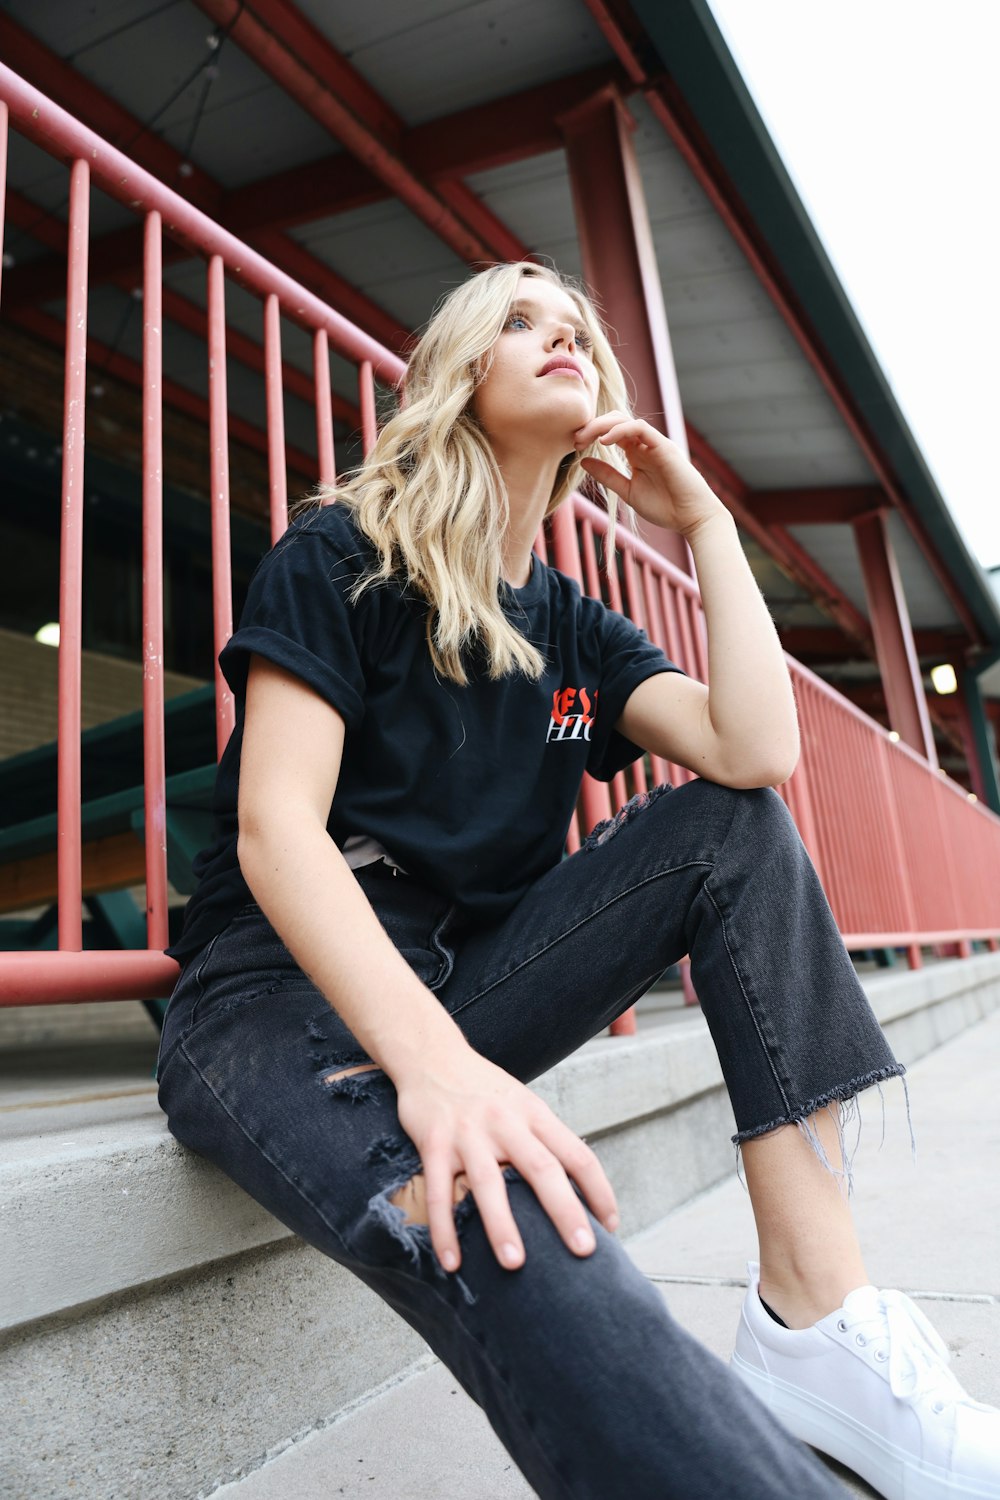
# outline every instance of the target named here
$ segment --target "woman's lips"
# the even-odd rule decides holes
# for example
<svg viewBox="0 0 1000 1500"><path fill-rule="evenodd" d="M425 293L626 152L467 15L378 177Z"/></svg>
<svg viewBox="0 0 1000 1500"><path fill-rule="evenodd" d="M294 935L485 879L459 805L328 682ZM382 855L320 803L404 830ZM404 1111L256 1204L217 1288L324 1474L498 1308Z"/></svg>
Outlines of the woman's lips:
<svg viewBox="0 0 1000 1500"><path fill-rule="evenodd" d="M578 380L584 379L580 372L568 366L557 366L551 370L544 372L543 376L538 378L544 378L555 375L562 375L569 376Z"/></svg>

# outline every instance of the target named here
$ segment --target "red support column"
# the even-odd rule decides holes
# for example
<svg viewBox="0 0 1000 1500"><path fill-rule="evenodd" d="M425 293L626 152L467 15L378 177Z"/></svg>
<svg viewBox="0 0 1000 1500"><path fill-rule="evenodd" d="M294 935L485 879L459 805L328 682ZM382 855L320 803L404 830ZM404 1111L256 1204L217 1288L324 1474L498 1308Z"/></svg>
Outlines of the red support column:
<svg viewBox="0 0 1000 1500"><path fill-rule="evenodd" d="M887 511L880 510L852 522L864 580L875 647L885 693L890 724L904 742L920 754L936 769L938 764L930 718L905 598L888 530Z"/></svg>
<svg viewBox="0 0 1000 1500"><path fill-rule="evenodd" d="M688 454L687 438L662 293L645 199L632 139L635 122L616 89L610 85L556 119L565 143L585 280L602 305L608 322L618 335L618 356L635 386L635 413L662 431ZM689 546L678 533L654 526L639 518L640 532L649 543L688 574L695 573Z"/></svg>

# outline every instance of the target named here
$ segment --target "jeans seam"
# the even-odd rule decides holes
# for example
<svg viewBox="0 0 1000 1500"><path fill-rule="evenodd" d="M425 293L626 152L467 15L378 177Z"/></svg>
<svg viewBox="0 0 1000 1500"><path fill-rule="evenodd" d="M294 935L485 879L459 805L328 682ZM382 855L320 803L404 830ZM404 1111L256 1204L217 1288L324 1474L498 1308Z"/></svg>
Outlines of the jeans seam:
<svg viewBox="0 0 1000 1500"><path fill-rule="evenodd" d="M655 880L679 871L698 866L703 866L711 870L715 867L710 861L694 860L656 872L622 891L617 892L607 902L547 943L497 979L470 997L449 1014L453 1017L494 988L512 977L521 970L600 915L617 902Z"/></svg>
<svg viewBox="0 0 1000 1500"><path fill-rule="evenodd" d="M779 1076L769 1047L764 1037L735 959L729 940L729 936L725 918L706 880L703 888L717 914L722 930L726 952L762 1049L786 1110L792 1109L784 1086Z"/></svg>
<svg viewBox="0 0 1000 1500"><path fill-rule="evenodd" d="M345 1258L350 1259L352 1254L343 1237L312 1198L293 1182L279 1162L275 1161L249 1133L228 1107L198 1066L185 1046L186 1036L178 1042L176 1051L181 1051L191 1068L244 1138L282 1177L294 1193L313 1210L340 1247Z"/></svg>

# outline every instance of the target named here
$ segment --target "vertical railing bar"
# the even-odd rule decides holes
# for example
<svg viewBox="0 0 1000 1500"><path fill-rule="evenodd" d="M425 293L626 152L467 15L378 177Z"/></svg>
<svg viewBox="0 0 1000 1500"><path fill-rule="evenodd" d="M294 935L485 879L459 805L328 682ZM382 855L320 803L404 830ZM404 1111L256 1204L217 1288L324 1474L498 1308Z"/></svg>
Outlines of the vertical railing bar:
<svg viewBox="0 0 1000 1500"><path fill-rule="evenodd" d="M605 527L602 531L602 569L605 579L610 607L620 612L624 612L622 608L622 594L618 572L618 559L623 550L616 546L615 556L611 558L607 541L609 531Z"/></svg>
<svg viewBox="0 0 1000 1500"><path fill-rule="evenodd" d="M336 478L335 449L334 443L328 336L326 330L321 328L315 332L313 344L315 401L319 482L325 485L335 484Z"/></svg>
<svg viewBox="0 0 1000 1500"><path fill-rule="evenodd" d="M693 603L692 597L684 590L678 590L676 597L678 626L680 634L681 652L679 664L688 672L697 677L700 665L696 659L690 613Z"/></svg>
<svg viewBox="0 0 1000 1500"><path fill-rule="evenodd" d="M271 293L265 299L265 372L269 478L270 486L270 529L272 547L287 528L287 482L281 357L280 308L277 294Z"/></svg>
<svg viewBox="0 0 1000 1500"><path fill-rule="evenodd" d="M365 360L360 363L358 374L359 402L361 412L363 453L366 458L377 441L377 426L373 366L371 361Z"/></svg>
<svg viewBox="0 0 1000 1500"><path fill-rule="evenodd" d="M581 548L587 592L593 597L600 599L601 595L599 570L597 561L593 527L585 518L580 528Z"/></svg>
<svg viewBox="0 0 1000 1500"><path fill-rule="evenodd" d="M647 637L665 652L665 633L658 605L658 592L656 576L648 559L643 559L640 564L643 594L647 623ZM670 764L659 755L649 752L652 776L655 784L663 784L670 780Z"/></svg>
<svg viewBox="0 0 1000 1500"><path fill-rule="evenodd" d="M602 602L600 569L597 558L593 523L587 517L583 517L579 528L581 540L581 547L587 591ZM612 806L619 809L629 799L624 772L617 772L610 784L612 795Z"/></svg>
<svg viewBox="0 0 1000 1500"><path fill-rule="evenodd" d="M59 645L58 650L57 835L58 941L60 951L82 951L81 788L81 686L83 515L89 215L89 166L80 158L71 167L68 245L60 567Z"/></svg>
<svg viewBox="0 0 1000 1500"><path fill-rule="evenodd" d="M207 283L209 388L210 482L213 626L216 700L216 755L220 759L235 725L235 707L233 694L221 671L217 658L233 633L230 525L230 492L228 446L228 417L224 265L221 256L215 255L209 261Z"/></svg>
<svg viewBox="0 0 1000 1500"><path fill-rule="evenodd" d="M143 734L147 948L163 950L168 944L164 719L162 385L162 243L160 214L153 210L145 220L143 300L143 422L142 539L143 565Z"/></svg>
<svg viewBox="0 0 1000 1500"><path fill-rule="evenodd" d="M898 878L903 908L906 915L905 925L910 934L918 928L918 916L916 900L906 856L900 804L898 796L894 757L898 754L893 743L880 737L880 763L883 791L882 803L887 817L892 863ZM908 944L908 949L914 945L912 940Z"/></svg>

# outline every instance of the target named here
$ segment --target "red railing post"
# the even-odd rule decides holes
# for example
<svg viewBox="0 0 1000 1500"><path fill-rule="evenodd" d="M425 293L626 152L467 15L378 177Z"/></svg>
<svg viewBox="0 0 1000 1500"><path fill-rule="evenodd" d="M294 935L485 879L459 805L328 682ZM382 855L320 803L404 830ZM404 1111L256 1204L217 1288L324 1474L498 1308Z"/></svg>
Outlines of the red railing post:
<svg viewBox="0 0 1000 1500"><path fill-rule="evenodd" d="M265 337L266 401L270 492L270 524L272 546L287 529L287 486L280 332L280 308L277 296L273 293L267 296L265 303Z"/></svg>
<svg viewBox="0 0 1000 1500"><path fill-rule="evenodd" d="M366 458L377 441L377 425L373 366L370 360L363 360L360 364L358 374L359 401L362 421L362 441L363 453Z"/></svg>
<svg viewBox="0 0 1000 1500"><path fill-rule="evenodd" d="M225 282L223 259L217 253L209 260L207 286L209 387L211 548L212 552L214 672L216 692L216 754L220 759L235 725L235 707L233 695L219 667L218 656L231 636L233 625L231 568L227 377L226 368Z"/></svg>
<svg viewBox="0 0 1000 1500"><path fill-rule="evenodd" d="M328 339L325 329L320 329L315 332L313 343L314 375L314 392L317 438L318 467L319 481L324 484L333 484L336 479L335 452L334 445Z"/></svg>
<svg viewBox="0 0 1000 1500"><path fill-rule="evenodd" d="M86 383L89 207L90 180L88 162L77 158L71 168L69 212L63 441L58 672L57 821L58 942L60 950L82 950L81 807L81 692L83 495Z"/></svg>
<svg viewBox="0 0 1000 1500"><path fill-rule="evenodd" d="M164 660L162 586L163 572L162 315L162 243L160 214L154 210L146 216L144 249L143 318L143 472L142 512L143 712L145 846L147 948L163 950L168 944L164 714Z"/></svg>

